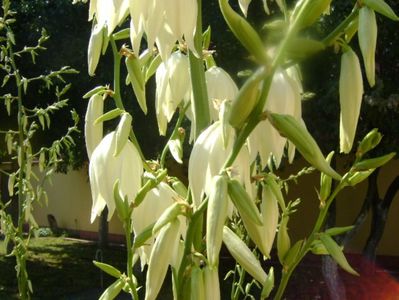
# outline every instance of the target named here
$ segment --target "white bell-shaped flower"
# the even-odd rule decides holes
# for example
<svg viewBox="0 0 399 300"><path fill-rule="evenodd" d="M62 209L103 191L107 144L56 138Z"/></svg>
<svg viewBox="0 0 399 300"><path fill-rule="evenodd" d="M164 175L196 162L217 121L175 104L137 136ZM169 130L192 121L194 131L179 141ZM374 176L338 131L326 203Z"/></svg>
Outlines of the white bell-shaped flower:
<svg viewBox="0 0 399 300"><path fill-rule="evenodd" d="M227 100L231 101L237 96L238 92L237 86L233 80L228 73L219 67L214 66L209 68L205 73L209 103L210 112L212 120L216 121L219 117L219 112L221 103Z"/></svg>
<svg viewBox="0 0 399 300"><path fill-rule="evenodd" d="M266 104L264 109L275 113L286 114L294 116L299 119L301 119L301 87L299 79L289 75L287 71L279 70L274 75L270 88ZM262 167L265 167L271 154L274 157L276 166L278 167L284 153L284 148L287 142L287 139L281 136L275 128L266 120L259 123L249 137L249 149L252 161L259 154L261 161ZM293 158L292 152L290 157Z"/></svg>
<svg viewBox="0 0 399 300"><path fill-rule="evenodd" d="M222 123L217 121L202 132L194 144L189 161L188 174L194 205L198 208L204 194L209 195L211 190L213 176L218 175L233 147L234 135L234 130L232 127L226 128L230 137L226 146L224 144ZM244 146L237 157L230 170L232 177L240 180L245 186L248 192L251 194L249 160L248 148Z"/></svg>
<svg viewBox="0 0 399 300"><path fill-rule="evenodd" d="M177 107L183 99L185 97L189 94L190 88L189 62L188 57L180 52L174 52L167 61L161 63L156 72L156 112L158 123L159 131L161 135L165 135L166 133L167 124L171 119Z"/></svg>
<svg viewBox="0 0 399 300"><path fill-rule="evenodd" d="M101 141L103 137L103 123L94 124L95 120L103 114L104 101L101 95L96 94L90 98L86 112L85 119L85 141L88 157L90 159L94 150L98 145Z"/></svg>
<svg viewBox="0 0 399 300"><path fill-rule="evenodd" d="M136 236L143 232L145 228L157 221L164 211L173 204L175 203L176 199L180 198L179 196L167 183L162 182L157 186L149 191L140 205L133 210L132 219L133 231ZM146 243L146 244L138 248L138 255L139 253L142 268L143 266L148 263L155 237L151 237Z"/></svg>
<svg viewBox="0 0 399 300"><path fill-rule="evenodd" d="M128 197L128 201L132 202L141 186L141 178L143 171L143 165L139 154L135 146L129 140L118 155L114 156L116 144L116 132L111 132L103 138L92 154L89 166L89 176L93 202L91 214L91 223L95 220L96 216L99 216L106 205L108 208L108 220L110 220L115 210L115 205L113 193L113 188L115 181L119 179L120 185L120 190L121 194Z"/></svg>
<svg viewBox="0 0 399 300"><path fill-rule="evenodd" d="M194 0L130 0L130 13L132 18L131 27L131 40L133 45L133 49L137 52L139 50L143 33L146 34L148 47L150 50L155 43L161 56L164 61L168 58L173 47L177 41L182 41L183 37L189 49L195 52L194 39L194 35L196 30L196 26L198 10L197 2Z"/></svg>
<svg viewBox="0 0 399 300"><path fill-rule="evenodd" d="M89 20L95 16L99 27L107 26L107 36L111 35L116 27L118 25L128 16L129 10L129 0L92 0L90 4L89 13Z"/></svg>
<svg viewBox="0 0 399 300"><path fill-rule="evenodd" d="M239 0L239 6L241 10L245 16L246 18L247 16L248 7L252 0Z"/></svg>

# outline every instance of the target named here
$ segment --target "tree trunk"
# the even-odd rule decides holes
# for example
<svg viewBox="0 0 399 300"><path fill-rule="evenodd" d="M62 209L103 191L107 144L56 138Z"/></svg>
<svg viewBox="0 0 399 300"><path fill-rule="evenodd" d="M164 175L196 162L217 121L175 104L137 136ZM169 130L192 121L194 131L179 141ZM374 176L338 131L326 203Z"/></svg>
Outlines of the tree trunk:
<svg viewBox="0 0 399 300"><path fill-rule="evenodd" d="M101 214L99 224L98 240L98 244L100 249L105 249L107 246L108 248L108 220L107 222L108 215L108 211L107 207L105 207Z"/></svg>
<svg viewBox="0 0 399 300"><path fill-rule="evenodd" d="M373 200L372 207L373 216L371 225L370 234L366 243L363 253L371 262L374 262L376 258L376 253L377 247L383 235L386 223L388 213L394 198L396 194L399 190L399 176L397 176L390 185L388 189L384 198L375 197Z"/></svg>

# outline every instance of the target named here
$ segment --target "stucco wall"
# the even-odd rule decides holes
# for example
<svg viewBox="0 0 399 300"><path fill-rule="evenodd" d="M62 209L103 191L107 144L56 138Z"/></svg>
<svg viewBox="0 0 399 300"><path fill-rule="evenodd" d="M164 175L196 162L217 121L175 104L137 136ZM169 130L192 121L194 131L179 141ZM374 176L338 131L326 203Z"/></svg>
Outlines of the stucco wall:
<svg viewBox="0 0 399 300"><path fill-rule="evenodd" d="M48 206L44 205L36 205L34 215L39 225L48 226L47 215L50 214L54 215L60 228L65 228L73 230L94 232L98 231L98 217L92 225L90 221L91 204L92 204L90 187L88 180L88 174L86 168L79 171L72 171L67 174L55 174L52 178L52 184L46 184L46 190L48 194ZM109 233L114 234L119 234L124 231L118 219L115 215L109 224Z"/></svg>

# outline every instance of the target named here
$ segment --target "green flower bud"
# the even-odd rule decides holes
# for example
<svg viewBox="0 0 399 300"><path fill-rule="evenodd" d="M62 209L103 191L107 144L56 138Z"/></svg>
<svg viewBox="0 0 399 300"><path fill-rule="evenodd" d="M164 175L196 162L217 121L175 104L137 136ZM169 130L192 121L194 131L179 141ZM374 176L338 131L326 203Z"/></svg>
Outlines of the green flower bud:
<svg viewBox="0 0 399 300"><path fill-rule="evenodd" d="M321 204L322 205L323 205L329 196L331 192L332 178L326 174L324 173L322 173L320 177L320 189L319 196ZM334 154L334 151L333 151L331 152L330 152L326 159L326 161L329 165L331 162L332 158Z"/></svg>
<svg viewBox="0 0 399 300"><path fill-rule="evenodd" d="M121 291L124 285L124 282L121 280L123 279L119 279L117 280L107 288L99 298L99 300L104 300L113 299L117 297L117 296Z"/></svg>
<svg viewBox="0 0 399 300"><path fill-rule="evenodd" d="M370 85L372 88L375 84L375 56L377 41L377 34L378 32L376 18L375 14L373 10L367 7L362 7L359 12L359 18L358 33L359 43L361 50L363 58L367 78Z"/></svg>
<svg viewBox="0 0 399 300"><path fill-rule="evenodd" d="M298 256L302 248L303 242L304 242L303 240L299 240L289 249L284 259L284 265L287 267L291 267L292 264L296 262Z"/></svg>
<svg viewBox="0 0 399 300"><path fill-rule="evenodd" d="M278 130L281 135L289 139L296 147L305 159L316 168L332 177L337 180L341 180L341 176L334 170L330 166L326 161L321 151L316 142L307 130L305 126L302 124L295 118L293 116L273 113L268 112L267 115L268 119L273 126Z"/></svg>
<svg viewBox="0 0 399 300"><path fill-rule="evenodd" d="M392 159L396 154L396 152L392 152L392 153L382 156L375 158L374 158L363 160L355 164L354 163L353 169L357 171L363 171L371 169L375 169L384 165Z"/></svg>
<svg viewBox="0 0 399 300"><path fill-rule="evenodd" d="M223 228L228 212L228 188L227 179L225 175L216 175L212 180L212 184L208 202L206 225L206 242L207 254L209 265L213 267L217 267L219 259L219 253L221 248L223 235Z"/></svg>
<svg viewBox="0 0 399 300"><path fill-rule="evenodd" d="M223 231L223 241L230 253L239 264L255 279L259 282L262 283L266 282L267 279L267 275L264 271L259 261L244 242L232 231L228 227L224 226Z"/></svg>
<svg viewBox="0 0 399 300"><path fill-rule="evenodd" d="M323 244L328 252L332 257L344 270L353 275L355 275L359 276L359 275L349 264L343 253L343 252L340 246L334 241L332 237L327 234L323 233L320 234L320 239Z"/></svg>
<svg viewBox="0 0 399 300"><path fill-rule="evenodd" d="M358 148L357 149L356 156L357 158L361 158L364 154L373 149L379 144L382 138L382 134L380 132L379 133L377 128L375 128L369 132L363 139L359 144Z"/></svg>
<svg viewBox="0 0 399 300"><path fill-rule="evenodd" d="M340 118L340 152L349 153L352 147L355 136L361 106L363 91L363 80L359 61L357 56L351 48L349 48L342 54L341 61L341 68L339 84L340 104L341 109Z"/></svg>
<svg viewBox="0 0 399 300"><path fill-rule="evenodd" d="M162 227L163 227L170 222L171 222L177 218L178 216L184 212L184 205L181 203L176 202L167 208L161 215L156 222L154 226L152 232L154 236Z"/></svg>
<svg viewBox="0 0 399 300"><path fill-rule="evenodd" d="M369 170L356 172L348 177L347 182L350 186L354 186L368 178L375 170L376 169L367 169Z"/></svg>
<svg viewBox="0 0 399 300"><path fill-rule="evenodd" d="M262 63L266 63L268 59L262 41L257 33L248 22L231 8L227 0L219 0L219 5L225 20L235 36L241 43L256 59Z"/></svg>
<svg viewBox="0 0 399 300"><path fill-rule="evenodd" d="M153 246L149 262L149 265L146 277L146 289L145 300L155 300L161 288L163 282L165 278L168 267L172 260L175 251L178 244L180 233L179 226L180 228L180 223L178 219L175 219L174 221L168 224L162 228Z"/></svg>
<svg viewBox="0 0 399 300"><path fill-rule="evenodd" d="M279 229L277 235L277 252L280 263L283 264L288 251L291 247L291 243L290 238L288 234L288 230L287 225L289 218L287 215L283 215L281 220Z"/></svg>
<svg viewBox="0 0 399 300"><path fill-rule="evenodd" d="M100 27L99 25L95 25L91 34L88 47L88 72L90 76L94 76L95 75L95 71L99 61L101 54L103 42L103 28L105 27Z"/></svg>
<svg viewBox="0 0 399 300"><path fill-rule="evenodd" d="M228 181L228 191L230 198L241 215L245 215L250 221L257 225L261 226L263 222L258 209L255 204L238 180L234 179Z"/></svg>
<svg viewBox="0 0 399 300"><path fill-rule="evenodd" d="M269 270L269 274L267 276L267 280L263 284L263 288L261 294L261 298L263 299L267 299L269 296L274 287L274 269L272 266Z"/></svg>
<svg viewBox="0 0 399 300"><path fill-rule="evenodd" d="M262 80L265 78L266 72L264 68L261 68L253 75L247 80L243 86L239 91L237 97L233 101L231 106L229 109L230 112L228 120L231 125L236 128L241 128L246 121L248 117L255 107L258 102L259 98L260 91L259 87Z"/></svg>
<svg viewBox="0 0 399 300"><path fill-rule="evenodd" d="M322 14L328 11L329 7L331 3L331 0L300 0L296 5L292 14L291 18L293 26L296 26L297 30L301 30L302 29L310 26L318 20Z"/></svg>
<svg viewBox="0 0 399 300"><path fill-rule="evenodd" d="M145 89L145 82L143 73L142 73L140 61L135 55L129 54L125 60L126 68L127 66L129 80L132 86L135 95L139 105L143 112L147 114L146 96Z"/></svg>
<svg viewBox="0 0 399 300"><path fill-rule="evenodd" d="M363 3L370 8L379 13L394 21L399 21L399 18L388 4L383 0L363 0Z"/></svg>

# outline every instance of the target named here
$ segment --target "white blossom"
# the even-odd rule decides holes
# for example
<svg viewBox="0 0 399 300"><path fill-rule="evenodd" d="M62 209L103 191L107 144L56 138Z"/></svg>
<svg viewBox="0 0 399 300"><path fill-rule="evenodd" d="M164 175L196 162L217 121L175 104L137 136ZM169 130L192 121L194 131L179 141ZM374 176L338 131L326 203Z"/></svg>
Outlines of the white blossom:
<svg viewBox="0 0 399 300"><path fill-rule="evenodd" d="M104 137L100 143L95 149L92 155L89 166L89 175L93 201L91 216L91 222L94 222L95 218L100 215L106 205L108 208L108 220L110 220L115 210L115 205L113 193L113 188L115 183L119 178L119 185L121 194L128 197L128 201L132 202L141 186L141 178L143 171L143 165L139 154L135 146L129 140L124 146L119 155L114 156L116 144L116 136L115 132L111 132Z"/></svg>

